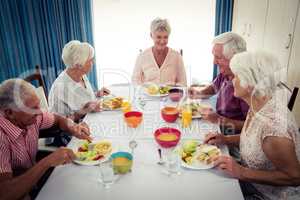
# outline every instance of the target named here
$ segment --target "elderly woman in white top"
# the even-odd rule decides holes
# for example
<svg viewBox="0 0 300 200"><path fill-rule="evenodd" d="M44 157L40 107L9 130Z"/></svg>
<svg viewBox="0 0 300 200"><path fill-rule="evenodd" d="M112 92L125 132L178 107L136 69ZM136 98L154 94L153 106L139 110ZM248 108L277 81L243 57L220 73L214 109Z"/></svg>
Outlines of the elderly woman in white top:
<svg viewBox="0 0 300 200"><path fill-rule="evenodd" d="M62 59L67 68L62 72L54 82L51 88L49 95L49 103L50 111L69 117L76 121L83 117L86 113L91 112L96 112L101 110L99 103L96 101L96 97L99 97L109 93L107 89L103 88L103 89L95 93L86 75L88 73L89 73L93 64L94 53L94 49L91 45L87 43L74 40L75 41L71 41L64 46L62 54Z"/></svg>
<svg viewBox="0 0 300 200"><path fill-rule="evenodd" d="M186 74L182 58L180 54L167 46L169 37L171 30L170 26L167 20L158 18L153 20L151 24L151 37L153 40L154 46L147 49L140 54L137 58L135 66L132 77L132 82L139 85L145 83L168 84L175 85L179 85L186 86Z"/></svg>
<svg viewBox="0 0 300 200"><path fill-rule="evenodd" d="M241 154L242 164L240 165L230 157L226 156L221 156L216 159L215 163L219 169L244 182L249 182L253 190L263 199L279 200L280 199L299 199L300 191L300 135L298 132L298 127L293 116L287 107L287 101L282 98L283 91L278 88L279 79L277 74L280 69L280 63L272 56L263 52L254 52L256 53L245 52L234 56L230 63L230 67L234 75L233 83L234 85L234 95L246 101L250 107L241 135L230 136L226 136L219 134L211 133L206 136L205 142L212 144L218 144L239 145Z"/></svg>

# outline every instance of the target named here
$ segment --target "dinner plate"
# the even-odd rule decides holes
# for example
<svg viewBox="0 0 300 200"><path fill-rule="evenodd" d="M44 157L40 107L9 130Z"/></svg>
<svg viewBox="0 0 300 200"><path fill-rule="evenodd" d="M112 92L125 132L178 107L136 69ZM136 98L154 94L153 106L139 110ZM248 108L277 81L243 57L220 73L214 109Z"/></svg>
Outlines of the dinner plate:
<svg viewBox="0 0 300 200"><path fill-rule="evenodd" d="M156 94L149 94L147 90L147 87L150 85L148 84L143 85L145 86L141 86L143 87L143 91L145 95L152 97L165 97L169 95L169 93L168 92L164 94L162 94L159 92Z"/></svg>
<svg viewBox="0 0 300 200"><path fill-rule="evenodd" d="M146 96L155 97L165 97L169 95L169 93L161 94L160 93L154 94L149 94L146 90L146 88L144 88L144 94L148 95Z"/></svg>
<svg viewBox="0 0 300 200"><path fill-rule="evenodd" d="M214 168L214 165L212 164L210 164L208 165L200 163L196 165L198 166L189 165L183 161L182 162L182 167L189 169L198 170L202 170Z"/></svg>
<svg viewBox="0 0 300 200"><path fill-rule="evenodd" d="M181 163L182 167L189 169L198 170L202 170L214 168L216 166L213 163L209 164L207 164L199 162L192 164L188 164L181 159ZM221 149L217 148L221 151L221 155L222 153ZM213 145L207 145L210 146L215 146Z"/></svg>
<svg viewBox="0 0 300 200"><path fill-rule="evenodd" d="M106 96L101 97L102 101L106 101L110 100L117 97L116 96L116 95L111 94ZM121 111L122 110L121 107L113 109L108 108L104 108L103 106L102 111Z"/></svg>
<svg viewBox="0 0 300 200"><path fill-rule="evenodd" d="M200 114L198 115L194 115L193 114L192 119L201 119L202 117L202 115ZM179 115L180 119L182 116L181 112Z"/></svg>
<svg viewBox="0 0 300 200"><path fill-rule="evenodd" d="M76 164L86 166L92 166L99 165L99 164L108 160L109 160L111 153L112 155L113 149L111 152L105 155L102 159L94 161L81 161L77 159L75 159L72 161ZM79 147L83 144L81 143L79 143L72 148L73 152L77 152ZM101 140L99 141L94 142L97 143L102 141L104 140ZM109 141L110 142L112 143L113 142Z"/></svg>
<svg viewBox="0 0 300 200"><path fill-rule="evenodd" d="M75 160L77 159L73 160L74 163L85 166L93 166L98 165L103 162L107 161L109 159L109 155L108 157L103 157L105 158L95 161L85 161Z"/></svg>

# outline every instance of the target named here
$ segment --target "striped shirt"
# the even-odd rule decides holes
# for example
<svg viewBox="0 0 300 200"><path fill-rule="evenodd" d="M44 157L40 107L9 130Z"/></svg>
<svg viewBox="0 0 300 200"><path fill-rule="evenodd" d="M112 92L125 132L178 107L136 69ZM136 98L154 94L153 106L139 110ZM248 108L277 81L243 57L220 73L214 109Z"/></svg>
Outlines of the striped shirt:
<svg viewBox="0 0 300 200"><path fill-rule="evenodd" d="M13 124L3 116L0 113L0 173L12 173L21 172L26 170L32 167L35 163L35 159L38 148L38 142L39 130L49 128L54 125L54 115L48 112L44 112L36 117L36 122L25 129L21 129Z"/></svg>

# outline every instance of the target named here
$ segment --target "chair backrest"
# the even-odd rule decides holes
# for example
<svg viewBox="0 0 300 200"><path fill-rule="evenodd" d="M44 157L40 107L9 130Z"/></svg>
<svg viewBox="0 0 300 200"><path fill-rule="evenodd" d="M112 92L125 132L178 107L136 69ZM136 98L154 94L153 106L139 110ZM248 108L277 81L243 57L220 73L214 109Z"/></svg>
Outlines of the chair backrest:
<svg viewBox="0 0 300 200"><path fill-rule="evenodd" d="M288 107L290 111L292 111L294 106L295 102L299 89L298 87L294 87L294 90L293 88L292 94L288 103Z"/></svg>
<svg viewBox="0 0 300 200"><path fill-rule="evenodd" d="M40 100L40 105L42 110L47 111L48 111L48 104L46 96L44 92L44 90L41 86L37 88L36 87L36 92Z"/></svg>
<svg viewBox="0 0 300 200"><path fill-rule="evenodd" d="M295 102L299 89L298 87L294 87L294 89L292 90L283 82L281 82L277 85L282 86L286 89L291 92L291 95L287 106L290 111L292 111L294 106Z"/></svg>
<svg viewBox="0 0 300 200"><path fill-rule="evenodd" d="M46 89L44 80L42 75L41 70L39 65L36 65L35 69L36 69L34 73L24 78L24 80L29 81L27 82L38 81L39 87L40 85L43 89L46 97L47 97L46 93Z"/></svg>

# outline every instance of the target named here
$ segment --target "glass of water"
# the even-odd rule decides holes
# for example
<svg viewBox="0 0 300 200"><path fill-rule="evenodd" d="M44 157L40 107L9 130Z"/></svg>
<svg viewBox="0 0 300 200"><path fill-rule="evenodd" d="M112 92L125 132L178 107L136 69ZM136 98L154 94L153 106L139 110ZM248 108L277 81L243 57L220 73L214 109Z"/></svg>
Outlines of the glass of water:
<svg viewBox="0 0 300 200"><path fill-rule="evenodd" d="M167 171L169 175L174 174L180 175L181 173L180 169L181 167L181 158L177 151L172 150L168 150L170 151L167 151L165 156L166 162Z"/></svg>
<svg viewBox="0 0 300 200"><path fill-rule="evenodd" d="M115 176L112 164L112 162L113 161L109 160L102 163L101 162L99 166L100 168L100 178L99 182L103 184L104 188L110 188L110 186L114 183L116 179L116 174Z"/></svg>

